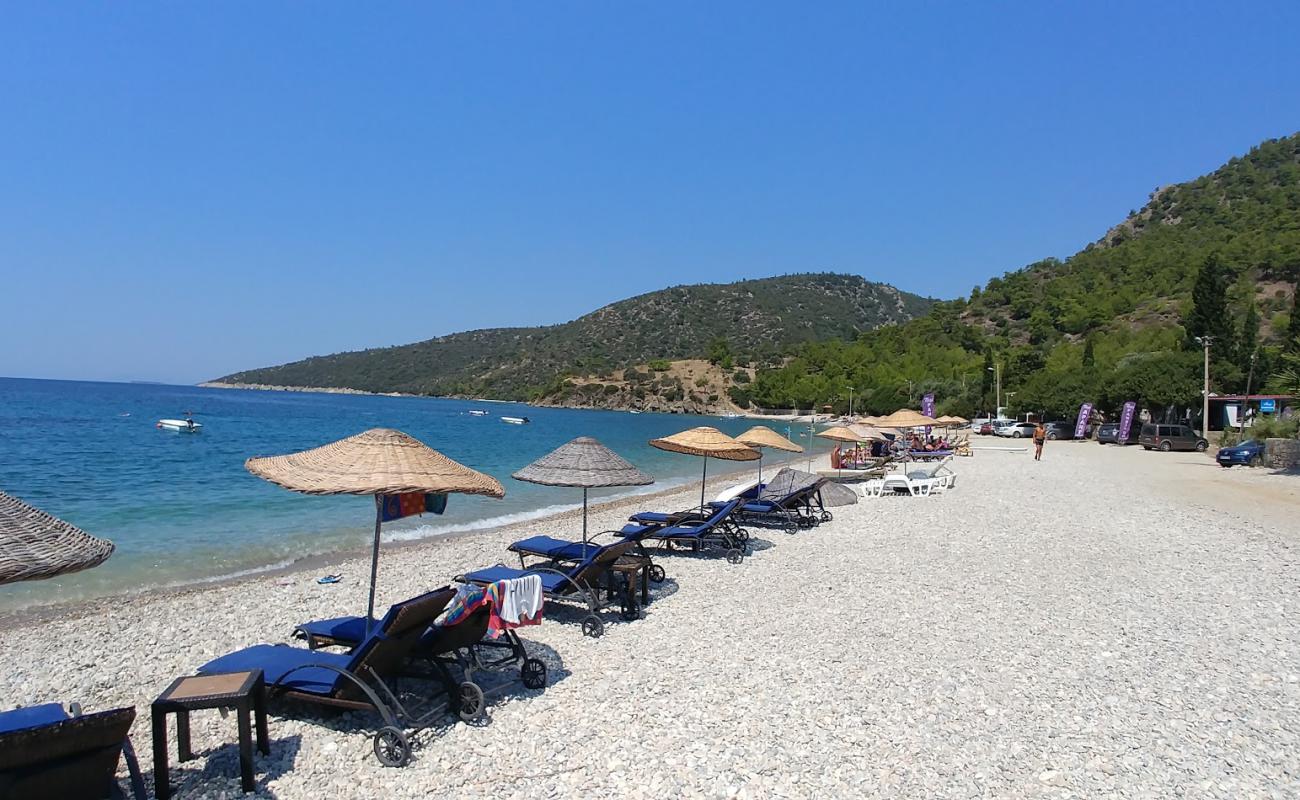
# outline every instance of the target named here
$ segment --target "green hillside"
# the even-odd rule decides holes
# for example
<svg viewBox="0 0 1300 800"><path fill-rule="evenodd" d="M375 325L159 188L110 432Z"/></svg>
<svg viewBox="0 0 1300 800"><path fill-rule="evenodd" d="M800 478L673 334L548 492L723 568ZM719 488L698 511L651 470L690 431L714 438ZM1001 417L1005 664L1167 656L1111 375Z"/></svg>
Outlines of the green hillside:
<svg viewBox="0 0 1300 800"><path fill-rule="evenodd" d="M847 406L847 386L856 386L859 408L879 413L918 403L923 392L935 391L945 412L970 415L993 406L993 363L1003 365L1003 390L1013 392L1012 409L1068 416L1085 400L1110 408L1132 398L1154 407L1199 406L1201 353L1190 337L1201 332L1214 335L1213 392L1241 391L1248 380L1259 389L1300 330L1293 290L1300 275L1300 134L1264 143L1208 175L1152 192L1146 204L1095 242L1067 260L1048 259L993 279L964 299L936 304L927 318L865 334L852 341L828 341L800 347L788 364L759 371L750 393L756 403L771 407L831 403ZM1198 315L1191 298L1198 275L1202 275L1202 313Z"/></svg>
<svg viewBox="0 0 1300 800"><path fill-rule="evenodd" d="M830 274L800 274L726 284L677 286L617 302L568 323L544 327L486 329L455 334L407 345L310 358L285 365L245 371L218 379L223 383L346 388L368 391L526 399L555 391L565 375L598 374L659 359L704 357L723 348L743 360L770 360L800 343L853 337L884 324L904 322L926 312L932 301L857 276Z"/></svg>

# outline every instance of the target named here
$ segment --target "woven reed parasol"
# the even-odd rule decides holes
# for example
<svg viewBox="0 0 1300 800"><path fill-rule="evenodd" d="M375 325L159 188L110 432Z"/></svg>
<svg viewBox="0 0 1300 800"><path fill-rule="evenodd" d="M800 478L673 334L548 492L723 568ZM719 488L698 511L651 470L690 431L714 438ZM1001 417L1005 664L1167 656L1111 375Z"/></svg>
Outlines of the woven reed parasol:
<svg viewBox="0 0 1300 800"><path fill-rule="evenodd" d="M726 460L743 461L754 460L760 458L759 452L714 428L703 426L680 432L668 437L650 440L648 444L661 450L704 457L701 490L701 509L705 506L704 494L707 475L707 458L712 457Z"/></svg>
<svg viewBox="0 0 1300 800"><path fill-rule="evenodd" d="M940 417L936 420L940 425L945 427L956 426L967 424L970 421L960 416L945 415Z"/></svg>
<svg viewBox="0 0 1300 800"><path fill-rule="evenodd" d="M644 473L593 437L578 437L516 472L511 476L518 480L546 486L583 488L583 537L584 549L588 539L588 489L593 488L650 485L655 479Z"/></svg>
<svg viewBox="0 0 1300 800"><path fill-rule="evenodd" d="M767 426L757 425L734 438L740 442L757 450L759 454L758 465L758 482L762 482L762 462L763 448L769 447L789 452L803 452L804 448L777 433Z"/></svg>
<svg viewBox="0 0 1300 800"><path fill-rule="evenodd" d="M107 560L116 548L111 541L93 536L66 522L0 491L0 584L29 580L46 579L95 567Z"/></svg>
<svg viewBox="0 0 1300 800"><path fill-rule="evenodd" d="M903 428L911 428L923 426L933 426L937 424L936 420L921 413L910 409L901 409L883 418L877 418L876 425L880 427Z"/></svg>
<svg viewBox="0 0 1300 800"><path fill-rule="evenodd" d="M412 493L437 494L471 494L502 498L505 490L496 479L455 462L407 434L393 429L375 428L330 444L292 454L247 459L245 466L252 474L290 490L311 495L374 495L376 509L366 635L374 618L374 604L384 496Z"/></svg>

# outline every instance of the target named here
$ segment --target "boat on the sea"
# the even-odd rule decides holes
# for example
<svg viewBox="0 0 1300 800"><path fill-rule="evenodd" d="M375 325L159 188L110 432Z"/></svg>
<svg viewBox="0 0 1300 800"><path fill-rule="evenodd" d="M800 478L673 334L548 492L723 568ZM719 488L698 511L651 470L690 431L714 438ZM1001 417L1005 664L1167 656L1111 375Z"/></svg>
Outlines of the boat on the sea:
<svg viewBox="0 0 1300 800"><path fill-rule="evenodd" d="M199 432L203 426L192 419L161 419L156 423L156 427L160 429L169 430L178 432L195 433Z"/></svg>
<svg viewBox="0 0 1300 800"><path fill-rule="evenodd" d="M721 418L728 419L733 419L740 418L743 416L739 413L734 412L731 412L720 415Z"/></svg>
<svg viewBox="0 0 1300 800"><path fill-rule="evenodd" d="M526 417L503 416L499 418L505 423L519 425L527 424L531 421Z"/></svg>
<svg viewBox="0 0 1300 800"><path fill-rule="evenodd" d="M485 417L489 415L488 411L475 409L468 411L468 415L479 417Z"/></svg>

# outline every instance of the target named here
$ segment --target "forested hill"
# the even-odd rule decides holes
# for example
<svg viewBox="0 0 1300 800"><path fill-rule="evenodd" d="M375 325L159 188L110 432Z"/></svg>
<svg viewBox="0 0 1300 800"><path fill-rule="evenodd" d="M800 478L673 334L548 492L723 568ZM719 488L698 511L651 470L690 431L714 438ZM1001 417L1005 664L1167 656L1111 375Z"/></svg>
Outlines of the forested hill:
<svg viewBox="0 0 1300 800"><path fill-rule="evenodd" d="M802 347L787 364L759 370L749 395L769 407L846 402L844 386L856 386L860 409L880 413L916 403L923 392L935 391L942 412L969 415L993 406L993 367L999 364L1012 409L1068 416L1085 400L1109 409L1131 398L1153 408L1199 406L1201 354L1193 338L1204 333L1213 336L1213 391L1223 393L1264 386L1300 332L1293 293L1300 274L1300 136L1267 141L1204 177L1154 190L1142 207L1068 260L1047 259L991 280L964 299L936 304L928 316L904 325L867 333L853 342L826 342Z"/></svg>
<svg viewBox="0 0 1300 800"><path fill-rule="evenodd" d="M904 322L926 312L932 301L857 276L833 274L800 274L731 283L678 286L620 301L567 323L544 327L500 328L464 332L407 345L315 357L284 365L246 371L220 378L218 383L357 389L362 391L471 396L504 399L527 399L554 392L566 374L598 374L655 360L704 357L722 350L744 360L768 361L804 342L850 338L884 324Z"/></svg>

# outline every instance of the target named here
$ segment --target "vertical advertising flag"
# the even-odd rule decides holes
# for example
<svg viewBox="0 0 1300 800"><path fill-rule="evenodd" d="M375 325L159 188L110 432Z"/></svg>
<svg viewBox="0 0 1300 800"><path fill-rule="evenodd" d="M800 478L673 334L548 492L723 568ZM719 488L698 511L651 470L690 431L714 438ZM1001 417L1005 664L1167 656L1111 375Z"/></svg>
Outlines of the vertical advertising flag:
<svg viewBox="0 0 1300 800"><path fill-rule="evenodd" d="M1081 439L1085 437L1086 432L1091 413L1093 407L1091 403L1083 403L1080 407L1074 433L1074 439Z"/></svg>
<svg viewBox="0 0 1300 800"><path fill-rule="evenodd" d="M1117 443L1122 444L1126 444L1131 431L1136 404L1134 401L1129 401L1124 404L1117 439Z"/></svg>
<svg viewBox="0 0 1300 800"><path fill-rule="evenodd" d="M935 398L933 393L926 393L922 399L922 412L925 416L933 418L934 414ZM931 430L931 426L926 426L926 433L929 434Z"/></svg>

